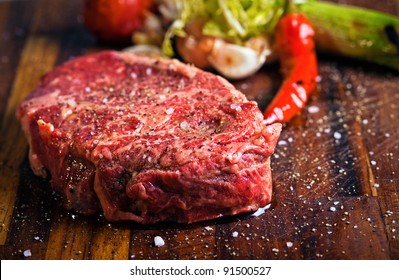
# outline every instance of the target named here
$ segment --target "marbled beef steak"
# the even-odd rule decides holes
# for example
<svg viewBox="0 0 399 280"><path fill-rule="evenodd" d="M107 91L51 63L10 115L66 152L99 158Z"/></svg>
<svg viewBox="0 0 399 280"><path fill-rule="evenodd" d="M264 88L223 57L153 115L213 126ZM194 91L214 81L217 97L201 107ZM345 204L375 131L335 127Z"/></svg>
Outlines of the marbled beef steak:
<svg viewBox="0 0 399 280"><path fill-rule="evenodd" d="M62 194L66 208L85 214L103 213L108 221L130 220L141 223L154 223L160 221L172 221L188 223L256 210L270 202L272 189L271 182L270 157L274 150L281 128L280 124L264 126L262 115L255 102L249 102L244 95L222 78L173 60L152 59L113 51L107 51L77 58L65 63L43 77L39 85L17 109L17 116L27 137L30 147L29 157L32 169L36 175L48 176L54 189Z"/></svg>

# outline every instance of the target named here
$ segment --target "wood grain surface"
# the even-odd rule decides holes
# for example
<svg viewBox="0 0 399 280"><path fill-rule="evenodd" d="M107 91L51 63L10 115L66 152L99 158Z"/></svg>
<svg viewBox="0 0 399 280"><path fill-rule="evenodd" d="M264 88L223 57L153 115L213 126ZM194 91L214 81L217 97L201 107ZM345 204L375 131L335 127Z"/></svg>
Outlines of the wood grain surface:
<svg viewBox="0 0 399 280"><path fill-rule="evenodd" d="M80 55L112 47L99 44L83 26L80 14L81 0L29 0L23 1L0 1L0 259L286 259L399 259L399 72L363 62L319 54L320 83L303 112L284 127L272 163L274 192L272 205L263 215L255 217L250 214L187 225L167 223L146 226L133 223L108 223L102 216L86 217L62 209L59 197L52 191L49 182L33 175L27 157L28 146L15 117L15 107L37 85L41 75L63 62ZM234 84L250 98L257 101L262 109L270 101L281 81L277 63L264 67L257 75ZM356 5L399 15L399 1L347 0L338 2ZM166 241L164 246L156 247L153 240L155 236L160 236ZM30 250L32 256L24 257L25 250Z"/></svg>

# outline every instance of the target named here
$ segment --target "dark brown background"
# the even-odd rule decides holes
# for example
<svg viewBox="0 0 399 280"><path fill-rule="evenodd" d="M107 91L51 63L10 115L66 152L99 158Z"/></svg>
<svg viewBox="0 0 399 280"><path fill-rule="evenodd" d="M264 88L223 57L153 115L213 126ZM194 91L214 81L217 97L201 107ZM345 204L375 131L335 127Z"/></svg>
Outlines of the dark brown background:
<svg viewBox="0 0 399 280"><path fill-rule="evenodd" d="M50 188L48 182L34 176L30 170L27 158L27 144L14 115L16 105L36 86L41 75L61 63L73 57L104 48L83 27L79 16L81 0L34 0L28 1L0 1L0 117L1 121L0 146L0 259L24 259L23 252L29 249L33 255L28 259L399 259L399 120L399 72L357 61L321 55L319 69L322 81L304 111L285 127L272 160L274 195L272 207L259 217L245 215L189 225L163 224L148 226L133 224L109 224L100 217L84 217L63 211L59 206L60 202ZM277 64L272 64L250 79L235 84L251 98L257 100L263 109L281 82ZM349 0L339 2L362 6L399 15L399 1ZM165 246L158 248L153 245L153 238L158 235L166 241ZM238 237L231 236L236 230Z"/></svg>

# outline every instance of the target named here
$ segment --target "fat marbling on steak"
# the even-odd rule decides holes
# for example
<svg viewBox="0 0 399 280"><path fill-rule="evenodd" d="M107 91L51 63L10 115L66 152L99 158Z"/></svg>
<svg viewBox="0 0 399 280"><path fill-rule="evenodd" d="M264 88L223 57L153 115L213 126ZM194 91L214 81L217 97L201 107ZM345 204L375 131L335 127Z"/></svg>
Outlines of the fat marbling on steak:
<svg viewBox="0 0 399 280"><path fill-rule="evenodd" d="M270 162L281 128L280 124L264 126L262 115L255 102L249 102L246 97L223 78L173 60L156 59L113 51L106 51L80 57L65 63L43 77L39 85L18 107L17 114L30 146L29 158L32 169L36 175L49 176L52 187L63 196L65 207L87 215L102 212L108 221L130 220L142 223L154 223L160 221L172 221L188 223L256 210L270 202L272 189Z"/></svg>

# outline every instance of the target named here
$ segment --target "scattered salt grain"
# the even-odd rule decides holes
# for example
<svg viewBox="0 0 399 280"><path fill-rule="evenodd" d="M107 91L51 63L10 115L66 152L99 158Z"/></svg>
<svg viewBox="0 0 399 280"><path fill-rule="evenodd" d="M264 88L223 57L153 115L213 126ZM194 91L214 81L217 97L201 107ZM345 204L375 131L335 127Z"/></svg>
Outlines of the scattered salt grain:
<svg viewBox="0 0 399 280"><path fill-rule="evenodd" d="M230 108L238 112L242 110L241 106L238 104L232 104L231 103Z"/></svg>
<svg viewBox="0 0 399 280"><path fill-rule="evenodd" d="M336 211L336 207L332 206L328 209L332 212L335 212Z"/></svg>
<svg viewBox="0 0 399 280"><path fill-rule="evenodd" d="M279 140L281 141L278 141L278 145L282 146L286 146L287 145L287 141L283 140Z"/></svg>
<svg viewBox="0 0 399 280"><path fill-rule="evenodd" d="M268 209L271 207L271 204L268 204L264 207L258 208L258 210L254 212L251 216L253 216L257 217L262 215L266 212L264 211Z"/></svg>
<svg viewBox="0 0 399 280"><path fill-rule="evenodd" d="M165 245L165 243L162 237L158 236L155 236L154 239L154 244L156 247L160 247Z"/></svg>
<svg viewBox="0 0 399 280"><path fill-rule="evenodd" d="M238 237L238 232L236 231L235 230L232 234L233 239L234 238Z"/></svg>
<svg viewBox="0 0 399 280"><path fill-rule="evenodd" d="M184 122L180 123L180 127L185 130L186 129L190 128L189 127L189 123L186 121L182 121Z"/></svg>
<svg viewBox="0 0 399 280"><path fill-rule="evenodd" d="M24 257L31 257L32 255L31 251L29 248L27 251L26 249L23 253Z"/></svg>
<svg viewBox="0 0 399 280"><path fill-rule="evenodd" d="M309 106L308 108L308 112L312 114L314 113L318 113L319 111L319 107L317 106Z"/></svg>
<svg viewBox="0 0 399 280"><path fill-rule="evenodd" d="M376 165L376 161L372 160L370 161L371 165Z"/></svg>
<svg viewBox="0 0 399 280"><path fill-rule="evenodd" d="M289 241L289 242L286 243L286 245L289 249L290 248L293 246L293 243Z"/></svg>
<svg viewBox="0 0 399 280"><path fill-rule="evenodd" d="M166 110L166 114L169 115L171 115L174 111L174 109L172 108L170 108Z"/></svg>
<svg viewBox="0 0 399 280"><path fill-rule="evenodd" d="M379 186L378 182L377 184L376 182L374 185L375 188L378 188Z"/></svg>
<svg viewBox="0 0 399 280"><path fill-rule="evenodd" d="M72 107L76 106L76 103L74 99L69 99L65 102L70 106Z"/></svg>
<svg viewBox="0 0 399 280"><path fill-rule="evenodd" d="M36 237L35 235L34 240L38 241L40 239L37 235Z"/></svg>
<svg viewBox="0 0 399 280"><path fill-rule="evenodd" d="M151 68L147 68L146 71L146 75L151 75L152 73L152 69Z"/></svg>
<svg viewBox="0 0 399 280"><path fill-rule="evenodd" d="M338 140L342 138L342 137L341 133L337 132L334 132L333 137Z"/></svg>
<svg viewBox="0 0 399 280"><path fill-rule="evenodd" d="M212 227L208 226L207 225L204 229L207 231L212 231Z"/></svg>

